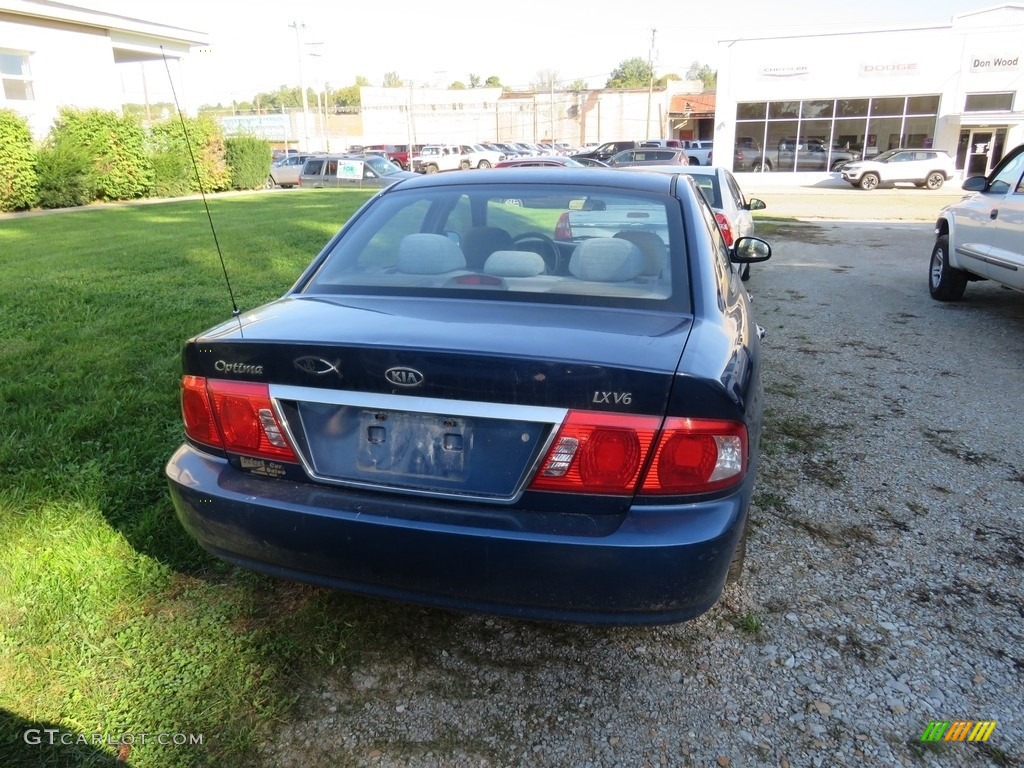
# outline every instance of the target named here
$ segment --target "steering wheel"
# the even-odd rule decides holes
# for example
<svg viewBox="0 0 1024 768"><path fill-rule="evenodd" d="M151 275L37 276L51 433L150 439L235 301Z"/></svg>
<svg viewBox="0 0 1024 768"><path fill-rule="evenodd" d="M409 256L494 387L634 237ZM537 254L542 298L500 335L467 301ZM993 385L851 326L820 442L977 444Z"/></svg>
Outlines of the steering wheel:
<svg viewBox="0 0 1024 768"><path fill-rule="evenodd" d="M561 253L558 246L554 240L545 234L534 231L527 231L512 238L513 247L526 243L539 243L541 247L541 257L545 260L547 274L558 274L561 257ZM515 248L520 251L526 249Z"/></svg>

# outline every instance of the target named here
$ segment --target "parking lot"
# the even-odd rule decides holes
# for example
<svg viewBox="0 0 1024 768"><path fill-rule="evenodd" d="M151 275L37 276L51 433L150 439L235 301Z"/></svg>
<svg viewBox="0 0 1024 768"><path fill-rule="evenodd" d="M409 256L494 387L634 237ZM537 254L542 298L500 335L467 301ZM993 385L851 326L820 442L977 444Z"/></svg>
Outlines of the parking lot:
<svg viewBox="0 0 1024 768"><path fill-rule="evenodd" d="M784 190L743 181L747 194L765 198L771 215L801 208L808 220L838 205L845 221L811 221L776 225L773 260L756 268L748 285L766 338L767 420L746 575L718 606L696 621L662 628L623 629L553 626L379 604L380 622L421 628L325 679L308 681L298 718L282 725L265 752L269 765L476 766L1004 766L1024 763L1023 634L1024 466L1020 455L1024 377L1024 296L989 284L971 284L962 303L940 305L929 297L926 279L932 236L929 220L945 197L959 198L958 183L938 193L915 190ZM932 720L998 721L985 743L922 743L921 735ZM931 209L911 215L907 206Z"/></svg>

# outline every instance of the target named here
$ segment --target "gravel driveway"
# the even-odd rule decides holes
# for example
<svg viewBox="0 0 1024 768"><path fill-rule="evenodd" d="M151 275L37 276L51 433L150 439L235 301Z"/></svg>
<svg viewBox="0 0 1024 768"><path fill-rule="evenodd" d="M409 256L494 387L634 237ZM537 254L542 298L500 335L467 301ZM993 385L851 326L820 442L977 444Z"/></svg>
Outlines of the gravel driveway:
<svg viewBox="0 0 1024 768"><path fill-rule="evenodd" d="M749 284L759 321L767 330L765 372L768 412L746 575L710 613L682 625L643 629L552 626L380 604L382 623L398 611L416 630L303 691L298 718L282 726L265 751L264 764L286 766L782 766L1024 766L1024 478L1022 394L1024 390L1024 295L986 284L970 284L964 302L945 306L929 299L926 279L932 227L922 223L816 223L791 224L771 237L776 256L756 268ZM924 744L919 739L931 720L997 720L989 742Z"/></svg>

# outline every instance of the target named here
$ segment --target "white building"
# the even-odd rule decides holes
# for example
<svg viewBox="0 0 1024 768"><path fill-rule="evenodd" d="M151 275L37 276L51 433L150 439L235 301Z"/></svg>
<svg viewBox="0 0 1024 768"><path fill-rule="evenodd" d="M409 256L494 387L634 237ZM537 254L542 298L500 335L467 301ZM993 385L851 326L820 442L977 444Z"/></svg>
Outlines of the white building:
<svg viewBox="0 0 1024 768"><path fill-rule="evenodd" d="M950 151L964 175L986 174L1009 149L1024 141L1024 4L1007 4L954 16L950 23L722 41L715 122L716 158L743 153L736 170L772 167L773 171L827 171L834 163L806 152L801 164L800 150L811 143L866 158L895 147L929 147ZM782 163L781 147L795 148Z"/></svg>
<svg viewBox="0 0 1024 768"><path fill-rule="evenodd" d="M124 69L138 67L140 62L158 61L165 57L174 63L189 53L191 47L209 44L201 33L46 0L0 0L0 108L12 109L26 117L36 138L44 137L62 105L120 111L124 100L122 74Z"/></svg>

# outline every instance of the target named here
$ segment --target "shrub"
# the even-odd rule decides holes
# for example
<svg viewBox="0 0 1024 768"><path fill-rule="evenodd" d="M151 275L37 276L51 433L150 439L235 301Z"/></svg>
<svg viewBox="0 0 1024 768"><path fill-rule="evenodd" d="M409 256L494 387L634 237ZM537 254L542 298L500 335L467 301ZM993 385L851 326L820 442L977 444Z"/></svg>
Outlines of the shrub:
<svg viewBox="0 0 1024 768"><path fill-rule="evenodd" d="M52 142L38 150L36 157L35 171L38 181L38 204L44 208L58 208L85 205L95 200L95 189L93 185L92 158L86 149L71 142Z"/></svg>
<svg viewBox="0 0 1024 768"><path fill-rule="evenodd" d="M95 109L62 108L51 132L53 146L76 146L85 151L90 160L92 179L91 185L98 199L120 200L137 198L148 194L152 185L152 168L145 150L145 134L138 120L133 117L123 117L113 112Z"/></svg>
<svg viewBox="0 0 1024 768"><path fill-rule="evenodd" d="M35 167L35 155L31 131L25 118L12 110L0 109L0 211L12 211L30 208L36 203L37 179Z"/></svg>
<svg viewBox="0 0 1024 768"><path fill-rule="evenodd" d="M230 183L230 173L225 157L224 141L220 125L210 117L187 118L183 121L176 116L150 125L149 143L152 156L179 155L188 167L187 179L189 192L200 192L199 183L196 178L197 172L204 192L228 190ZM182 121L187 131L188 143L182 128ZM196 167L191 164L194 155Z"/></svg>
<svg viewBox="0 0 1024 768"><path fill-rule="evenodd" d="M271 150L266 141L255 137L243 136L225 140L226 158L231 174L231 188L240 190L255 189L263 186L268 176L268 170L271 160Z"/></svg>
<svg viewBox="0 0 1024 768"><path fill-rule="evenodd" d="M165 151L154 154L151 159L154 173L152 193L157 197L180 197L190 194L195 184L195 173L190 159L186 154L170 151Z"/></svg>

